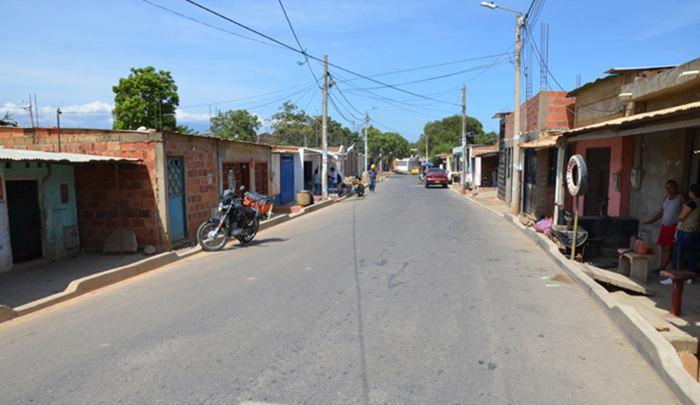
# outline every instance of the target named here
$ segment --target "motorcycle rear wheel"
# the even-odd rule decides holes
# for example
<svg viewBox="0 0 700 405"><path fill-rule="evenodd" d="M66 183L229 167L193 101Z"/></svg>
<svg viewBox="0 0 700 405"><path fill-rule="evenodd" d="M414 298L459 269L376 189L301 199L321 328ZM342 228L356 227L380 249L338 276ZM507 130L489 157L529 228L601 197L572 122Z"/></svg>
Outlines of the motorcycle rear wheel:
<svg viewBox="0 0 700 405"><path fill-rule="evenodd" d="M259 227L259 219L255 218L253 223L249 227L245 229L242 235L238 238L241 244L246 244L252 241L257 234Z"/></svg>
<svg viewBox="0 0 700 405"><path fill-rule="evenodd" d="M197 240L204 251L214 251L222 249L228 241L228 232L224 228L218 229L218 223L205 222L199 226L197 234Z"/></svg>

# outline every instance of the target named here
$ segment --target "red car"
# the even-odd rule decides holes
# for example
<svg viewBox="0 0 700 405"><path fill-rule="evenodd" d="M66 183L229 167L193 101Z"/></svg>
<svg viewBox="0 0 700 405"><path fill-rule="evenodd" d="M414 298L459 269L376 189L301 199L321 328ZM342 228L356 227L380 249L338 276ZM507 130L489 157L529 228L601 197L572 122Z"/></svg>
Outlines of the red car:
<svg viewBox="0 0 700 405"><path fill-rule="evenodd" d="M431 185L441 185L445 188L449 187L448 186L448 178L447 173L445 170L438 168L432 168L428 169L425 175L425 187L427 188Z"/></svg>

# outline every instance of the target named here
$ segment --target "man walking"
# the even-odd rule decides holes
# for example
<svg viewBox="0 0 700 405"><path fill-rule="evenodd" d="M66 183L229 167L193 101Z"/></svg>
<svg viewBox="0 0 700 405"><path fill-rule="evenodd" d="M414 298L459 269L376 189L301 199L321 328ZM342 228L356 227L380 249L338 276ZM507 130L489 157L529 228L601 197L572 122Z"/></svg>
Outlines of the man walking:
<svg viewBox="0 0 700 405"><path fill-rule="evenodd" d="M368 171L369 179L369 188L370 192L374 192L375 190L376 184L376 180L378 172L375 170L375 166L376 165L372 164L370 170Z"/></svg>
<svg viewBox="0 0 700 405"><path fill-rule="evenodd" d="M654 218L641 224L642 225L649 225L662 218L662 227L658 238L657 243L662 248L661 255L660 270L665 270L673 256L673 250L675 243L675 234L679 215L681 212L684 201L683 197L678 192L678 186L676 181L672 180L668 180L665 185L667 195L664 199L660 210Z"/></svg>

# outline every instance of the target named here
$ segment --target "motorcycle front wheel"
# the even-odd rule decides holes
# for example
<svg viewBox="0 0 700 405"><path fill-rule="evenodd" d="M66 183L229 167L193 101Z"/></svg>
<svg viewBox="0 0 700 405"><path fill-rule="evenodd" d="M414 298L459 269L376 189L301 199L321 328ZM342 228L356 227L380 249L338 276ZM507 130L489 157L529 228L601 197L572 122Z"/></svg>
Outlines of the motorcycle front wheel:
<svg viewBox="0 0 700 405"><path fill-rule="evenodd" d="M365 190L363 185L361 184L359 185L358 186L356 192L359 197L363 196Z"/></svg>
<svg viewBox="0 0 700 405"><path fill-rule="evenodd" d="M206 222L199 226L197 234L197 240L204 251L213 251L220 250L228 242L228 235L225 229L218 227L218 223Z"/></svg>
<svg viewBox="0 0 700 405"><path fill-rule="evenodd" d="M259 227L259 219L255 218L252 224L243 231L242 235L238 238L241 244L246 244L252 241L257 234Z"/></svg>

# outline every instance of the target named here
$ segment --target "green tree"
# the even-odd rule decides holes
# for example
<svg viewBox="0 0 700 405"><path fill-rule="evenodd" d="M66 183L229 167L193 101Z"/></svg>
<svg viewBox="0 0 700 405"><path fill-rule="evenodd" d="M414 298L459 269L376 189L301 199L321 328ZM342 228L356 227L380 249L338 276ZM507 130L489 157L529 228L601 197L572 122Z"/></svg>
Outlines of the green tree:
<svg viewBox="0 0 700 405"><path fill-rule="evenodd" d="M476 144L485 145L493 145L496 143L498 136L494 131L491 131L487 133L483 133L475 137L475 142Z"/></svg>
<svg viewBox="0 0 700 405"><path fill-rule="evenodd" d="M411 146L417 149L421 155L425 155L426 136L428 141L428 146L431 162L436 163L440 163L436 157L438 154L451 152L453 148L458 147L462 144L462 118L459 114L439 120L427 123L424 128L424 132L416 143ZM478 119L467 116L466 118L467 144L485 144L490 138L484 134L482 124Z"/></svg>
<svg viewBox="0 0 700 405"><path fill-rule="evenodd" d="M196 130L192 128L190 128L186 125L177 125L176 130L177 132L185 134L198 134L200 133Z"/></svg>
<svg viewBox="0 0 700 405"><path fill-rule="evenodd" d="M161 70L157 71L153 67L149 66L145 68L131 68L131 73L128 78L120 78L118 86L112 86L115 94L115 107L113 111L114 120L113 129L132 130L142 126L159 130L176 128L175 110L179 103L179 98L174 80L171 76L170 72Z"/></svg>
<svg viewBox="0 0 700 405"><path fill-rule="evenodd" d="M381 131L371 126L368 129L368 144L369 154L374 160L378 160L380 157L385 157L389 156L400 159L410 156L410 144L404 137L397 133L391 132L382 133Z"/></svg>
<svg viewBox="0 0 700 405"><path fill-rule="evenodd" d="M327 125L328 146L335 147L345 146L347 148L354 144L356 149L361 153L364 149L364 139L358 132L353 131L334 120L328 116ZM321 147L322 129L322 116L314 116L311 123L313 137L313 141L308 142L308 146Z"/></svg>
<svg viewBox="0 0 700 405"><path fill-rule="evenodd" d="M290 101L285 101L279 109L280 111L272 115L272 127L274 132L272 140L272 144L283 145L303 146L306 138L307 145L311 145L314 134L311 124L312 118L302 109L301 109Z"/></svg>
<svg viewBox="0 0 700 405"><path fill-rule="evenodd" d="M211 118L210 131L213 136L225 139L232 139L253 142L257 141L257 131L262 125L257 116L250 113L246 110L237 110L235 111L229 110L225 112L219 112L216 116Z"/></svg>

